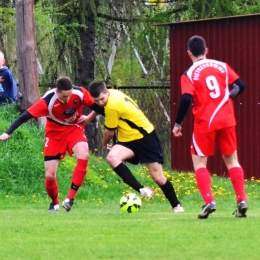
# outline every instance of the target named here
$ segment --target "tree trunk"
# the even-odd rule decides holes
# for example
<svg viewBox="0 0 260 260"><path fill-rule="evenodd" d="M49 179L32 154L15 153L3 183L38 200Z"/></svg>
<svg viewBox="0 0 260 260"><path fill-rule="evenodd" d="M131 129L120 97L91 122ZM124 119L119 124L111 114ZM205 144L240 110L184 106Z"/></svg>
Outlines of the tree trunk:
<svg viewBox="0 0 260 260"><path fill-rule="evenodd" d="M23 112L25 110L38 100L39 100L40 96L38 84L38 75L37 66L36 49L35 28L34 5L34 0L16 0L16 17L17 25L18 59L19 85L19 90L23 95L20 106L20 108Z"/></svg>
<svg viewBox="0 0 260 260"><path fill-rule="evenodd" d="M95 52L95 23L94 16L92 8L92 5L86 5L86 17L85 17L87 29L82 29L79 31L81 42L81 48L82 54L76 49L76 59L78 62L77 70L75 74L75 84L78 85L83 86L87 88L89 84L94 78L94 68L95 60L94 56ZM97 136L98 130L96 126L96 118L92 123L88 124L85 128L86 133L88 138L89 148L93 153L98 146L97 143ZM88 108L86 106L83 110L83 114L86 115L92 111Z"/></svg>

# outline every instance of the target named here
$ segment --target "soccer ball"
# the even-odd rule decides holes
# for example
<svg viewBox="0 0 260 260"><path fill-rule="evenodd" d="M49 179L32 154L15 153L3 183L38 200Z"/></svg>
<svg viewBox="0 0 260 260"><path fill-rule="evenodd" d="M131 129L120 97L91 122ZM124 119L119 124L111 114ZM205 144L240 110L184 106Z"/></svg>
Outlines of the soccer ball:
<svg viewBox="0 0 260 260"><path fill-rule="evenodd" d="M122 212L127 213L135 213L139 212L140 208L142 204L141 200L137 195L132 193L128 193L121 197L120 202L120 207Z"/></svg>

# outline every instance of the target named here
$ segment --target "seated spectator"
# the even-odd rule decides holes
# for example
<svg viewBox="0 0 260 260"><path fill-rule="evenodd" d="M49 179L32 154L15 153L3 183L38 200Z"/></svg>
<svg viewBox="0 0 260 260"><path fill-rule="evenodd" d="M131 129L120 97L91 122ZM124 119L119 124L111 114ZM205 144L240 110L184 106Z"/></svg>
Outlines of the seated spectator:
<svg viewBox="0 0 260 260"><path fill-rule="evenodd" d="M0 51L0 105L4 105L9 103L16 102L17 98L17 85L13 76L10 70L5 66L4 65L6 61L4 55L4 53Z"/></svg>

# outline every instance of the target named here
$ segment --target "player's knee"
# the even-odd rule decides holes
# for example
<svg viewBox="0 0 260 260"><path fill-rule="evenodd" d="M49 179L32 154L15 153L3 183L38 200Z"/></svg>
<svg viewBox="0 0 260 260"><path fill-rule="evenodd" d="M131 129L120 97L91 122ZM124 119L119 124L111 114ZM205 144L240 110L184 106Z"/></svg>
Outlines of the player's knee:
<svg viewBox="0 0 260 260"><path fill-rule="evenodd" d="M113 163L114 158L115 157L109 154L106 156L107 163L108 162L111 166L112 161Z"/></svg>
<svg viewBox="0 0 260 260"><path fill-rule="evenodd" d="M161 175L158 175L152 176L153 180L160 186L164 185L166 183L167 179L165 176L160 174Z"/></svg>
<svg viewBox="0 0 260 260"><path fill-rule="evenodd" d="M45 177L47 180L51 180L50 181L55 179L56 177L56 172L54 171L48 171L45 173Z"/></svg>
<svg viewBox="0 0 260 260"><path fill-rule="evenodd" d="M118 157L114 155L109 153L106 158L106 159L110 166L115 167L117 165L118 165L119 158Z"/></svg>
<svg viewBox="0 0 260 260"><path fill-rule="evenodd" d="M75 156L78 158L76 159L87 160L89 159L89 155L87 154L82 154L78 156Z"/></svg>

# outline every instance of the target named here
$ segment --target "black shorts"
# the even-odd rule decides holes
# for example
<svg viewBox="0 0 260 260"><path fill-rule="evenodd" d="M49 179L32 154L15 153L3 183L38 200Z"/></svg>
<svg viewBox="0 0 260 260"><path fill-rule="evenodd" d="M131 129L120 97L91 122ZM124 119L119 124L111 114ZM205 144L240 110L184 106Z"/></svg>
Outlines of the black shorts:
<svg viewBox="0 0 260 260"><path fill-rule="evenodd" d="M134 152L135 156L135 157L125 160L131 164L146 163L144 164L156 162L162 164L164 163L164 159L158 137L155 131L153 131L149 134L145 134L143 138L136 140L128 142L119 142L118 140L117 144L119 144L123 146L128 148Z"/></svg>

